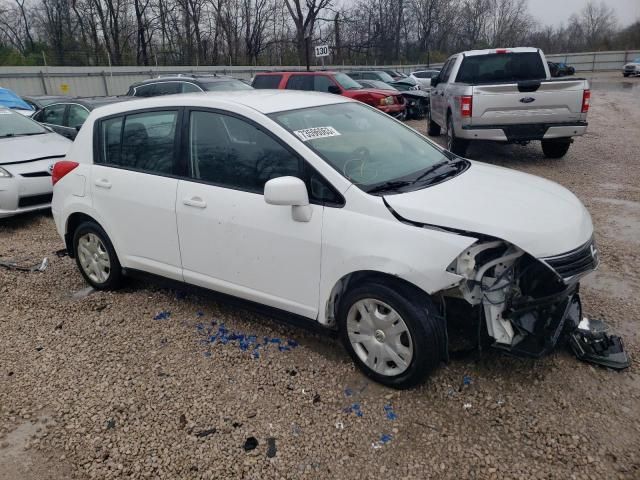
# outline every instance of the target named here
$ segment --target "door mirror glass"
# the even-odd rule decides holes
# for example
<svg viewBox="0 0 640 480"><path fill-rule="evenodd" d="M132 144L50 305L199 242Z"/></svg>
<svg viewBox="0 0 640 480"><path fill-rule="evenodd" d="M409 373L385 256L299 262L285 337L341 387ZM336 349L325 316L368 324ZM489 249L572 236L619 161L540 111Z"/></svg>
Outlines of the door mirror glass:
<svg viewBox="0 0 640 480"><path fill-rule="evenodd" d="M335 85L329 85L328 88L328 92L334 94L341 94L341 91L339 87Z"/></svg>
<svg viewBox="0 0 640 480"><path fill-rule="evenodd" d="M266 203L274 205L297 206L305 206L309 204L308 193L305 183L300 178L289 176L273 178L266 183L264 189L264 198Z"/></svg>

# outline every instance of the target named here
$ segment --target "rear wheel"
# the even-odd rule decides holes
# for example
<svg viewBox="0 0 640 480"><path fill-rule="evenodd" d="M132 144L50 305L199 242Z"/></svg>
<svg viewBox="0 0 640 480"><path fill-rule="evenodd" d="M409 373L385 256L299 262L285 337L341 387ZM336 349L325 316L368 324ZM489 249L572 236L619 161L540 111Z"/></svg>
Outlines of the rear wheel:
<svg viewBox="0 0 640 480"><path fill-rule="evenodd" d="M427 132L429 136L439 136L441 133L441 127L432 120L431 113L431 108L428 109L427 118Z"/></svg>
<svg viewBox="0 0 640 480"><path fill-rule="evenodd" d="M87 282L94 288L98 290L111 290L116 289L122 284L122 277L121 266L114 249L106 233L97 223L89 221L81 224L74 232L73 241L76 262L81 273Z"/></svg>
<svg viewBox="0 0 640 480"><path fill-rule="evenodd" d="M340 304L338 315L341 339L357 366L368 376L378 382L393 388L408 388L422 381L440 362L445 344L444 327L435 307L427 295L413 287L401 285L390 286L386 284L375 282L367 282L355 287L346 294Z"/></svg>
<svg viewBox="0 0 640 480"><path fill-rule="evenodd" d="M466 153L468 146L468 140L456 138L452 118L449 114L447 122L447 149L451 152L459 156L464 157Z"/></svg>
<svg viewBox="0 0 640 480"><path fill-rule="evenodd" d="M560 158L564 156L568 151L571 144L571 140L567 138L561 138L563 139L551 140L542 140L541 143L543 152L546 157L551 158Z"/></svg>

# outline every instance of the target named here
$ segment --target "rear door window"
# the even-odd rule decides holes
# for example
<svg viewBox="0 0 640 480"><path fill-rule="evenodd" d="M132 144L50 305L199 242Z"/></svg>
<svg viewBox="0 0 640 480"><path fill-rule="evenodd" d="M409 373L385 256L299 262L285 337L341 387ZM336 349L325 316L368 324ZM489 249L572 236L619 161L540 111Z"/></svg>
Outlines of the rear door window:
<svg viewBox="0 0 640 480"><path fill-rule="evenodd" d="M178 111L153 111L110 118L102 121L100 126L101 138L101 148L100 163L152 173L165 174L172 174L174 170L176 147L176 137L178 117Z"/></svg>
<svg viewBox="0 0 640 480"><path fill-rule="evenodd" d="M196 85L189 82L183 82L182 85L182 93L196 93L204 91L199 87Z"/></svg>
<svg viewBox="0 0 640 480"><path fill-rule="evenodd" d="M477 84L511 82L546 79L546 72L540 54L536 52L511 52L472 56L468 56L463 59L457 77L458 82Z"/></svg>
<svg viewBox="0 0 640 480"><path fill-rule="evenodd" d="M134 96L143 97L151 97L155 95L154 91L155 89L155 84L151 84L149 85L144 85L136 87L134 92Z"/></svg>
<svg viewBox="0 0 640 480"><path fill-rule="evenodd" d="M254 79L252 84L253 88L260 89L278 89L280 82L282 78L282 75L257 75Z"/></svg>
<svg viewBox="0 0 640 480"><path fill-rule="evenodd" d="M286 89L310 91L314 90L314 75L291 75L286 85Z"/></svg>
<svg viewBox="0 0 640 480"><path fill-rule="evenodd" d="M182 82L163 82L155 85L154 92L154 96L168 95L181 93L182 89Z"/></svg>

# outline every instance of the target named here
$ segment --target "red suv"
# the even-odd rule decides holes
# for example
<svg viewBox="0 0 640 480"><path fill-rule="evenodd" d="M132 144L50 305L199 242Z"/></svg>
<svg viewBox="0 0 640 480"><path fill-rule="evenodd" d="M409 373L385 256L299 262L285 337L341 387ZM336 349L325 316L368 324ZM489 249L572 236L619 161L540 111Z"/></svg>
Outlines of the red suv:
<svg viewBox="0 0 640 480"><path fill-rule="evenodd" d="M397 94L390 91L370 88L365 88L347 75L343 73L330 71L322 71L306 72L294 71L292 72L267 72L257 73L253 79L252 86L257 89L286 89L312 91L339 94L362 102L375 107L388 114L403 120L405 116L405 105L403 96L398 92Z"/></svg>

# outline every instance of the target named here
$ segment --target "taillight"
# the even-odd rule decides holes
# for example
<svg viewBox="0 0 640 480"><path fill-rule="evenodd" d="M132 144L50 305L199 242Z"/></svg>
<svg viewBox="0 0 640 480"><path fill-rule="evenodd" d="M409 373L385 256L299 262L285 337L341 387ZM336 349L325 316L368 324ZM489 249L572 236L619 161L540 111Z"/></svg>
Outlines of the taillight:
<svg viewBox="0 0 640 480"><path fill-rule="evenodd" d="M590 90L586 89L583 91L582 104L582 110L581 108L582 113L587 113L589 109L590 105Z"/></svg>
<svg viewBox="0 0 640 480"><path fill-rule="evenodd" d="M496 49L495 52L497 54L504 54L509 53L507 49Z"/></svg>
<svg viewBox="0 0 640 480"><path fill-rule="evenodd" d="M473 97L471 96L461 96L460 99L460 111L461 117L471 117L472 115L472 105Z"/></svg>
<svg viewBox="0 0 640 480"><path fill-rule="evenodd" d="M52 173L52 184L54 185L66 175L77 167L79 163L71 161L64 160L62 161L56 162L53 168Z"/></svg>

